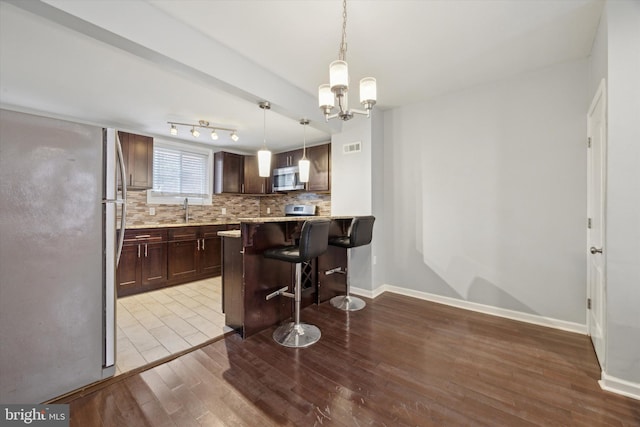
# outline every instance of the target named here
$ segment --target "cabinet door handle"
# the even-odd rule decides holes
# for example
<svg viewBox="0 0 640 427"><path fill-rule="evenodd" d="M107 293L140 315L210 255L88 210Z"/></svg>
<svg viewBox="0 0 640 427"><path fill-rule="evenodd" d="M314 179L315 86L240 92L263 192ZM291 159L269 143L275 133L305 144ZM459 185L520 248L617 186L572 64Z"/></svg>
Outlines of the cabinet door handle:
<svg viewBox="0 0 640 427"><path fill-rule="evenodd" d="M197 250L200 251L200 239L197 239Z"/></svg>
<svg viewBox="0 0 640 427"><path fill-rule="evenodd" d="M138 252L137 254L139 259L141 256L141 247L142 246L138 245Z"/></svg>
<svg viewBox="0 0 640 427"><path fill-rule="evenodd" d="M261 193L265 193L265 192L264 185L265 187L264 183L262 183L261 188Z"/></svg>
<svg viewBox="0 0 640 427"><path fill-rule="evenodd" d="M132 174L130 174L129 179L129 185L132 186Z"/></svg>
<svg viewBox="0 0 640 427"><path fill-rule="evenodd" d="M203 237L202 242L202 249L204 252L205 248L205 240Z"/></svg>
<svg viewBox="0 0 640 427"><path fill-rule="evenodd" d="M145 242L145 257L149 256L148 255L148 246Z"/></svg>

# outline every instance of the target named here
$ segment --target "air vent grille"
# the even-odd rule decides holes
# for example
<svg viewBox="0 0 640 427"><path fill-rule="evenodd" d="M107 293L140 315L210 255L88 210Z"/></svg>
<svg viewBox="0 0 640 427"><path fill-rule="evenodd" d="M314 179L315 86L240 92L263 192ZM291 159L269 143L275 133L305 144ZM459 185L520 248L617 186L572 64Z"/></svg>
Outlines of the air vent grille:
<svg viewBox="0 0 640 427"><path fill-rule="evenodd" d="M343 145L343 154L349 154L356 153L361 151L361 142L359 141L357 142L349 143Z"/></svg>

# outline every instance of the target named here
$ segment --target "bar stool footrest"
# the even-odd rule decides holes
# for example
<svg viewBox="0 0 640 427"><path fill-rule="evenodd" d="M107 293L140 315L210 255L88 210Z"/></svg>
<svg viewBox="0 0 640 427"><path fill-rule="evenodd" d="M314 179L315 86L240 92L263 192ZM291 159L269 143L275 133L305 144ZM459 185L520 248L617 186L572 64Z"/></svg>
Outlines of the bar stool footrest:
<svg viewBox="0 0 640 427"><path fill-rule="evenodd" d="M293 321L280 326L274 331L273 336L274 341L284 346L294 348L302 348L310 346L319 340L321 336L321 332L319 328L313 325L303 323L295 324Z"/></svg>
<svg viewBox="0 0 640 427"><path fill-rule="evenodd" d="M363 309L366 305L365 301L359 298L348 295L343 296L338 296L334 297L330 300L330 304L334 307L346 311L357 311Z"/></svg>

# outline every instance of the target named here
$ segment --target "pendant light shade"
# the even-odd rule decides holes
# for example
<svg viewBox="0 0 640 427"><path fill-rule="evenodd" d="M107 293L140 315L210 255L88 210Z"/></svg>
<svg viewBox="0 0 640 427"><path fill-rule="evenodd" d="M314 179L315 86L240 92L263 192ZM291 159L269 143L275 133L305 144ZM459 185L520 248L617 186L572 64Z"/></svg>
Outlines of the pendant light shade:
<svg viewBox="0 0 640 427"><path fill-rule="evenodd" d="M376 79L372 77L367 77L360 80L360 100L361 104L367 104L365 103L375 104L377 97L377 92Z"/></svg>
<svg viewBox="0 0 640 427"><path fill-rule="evenodd" d="M330 109L334 107L335 103L335 99L329 84L323 84L319 86L319 107L323 109Z"/></svg>
<svg viewBox="0 0 640 427"><path fill-rule="evenodd" d="M330 87L333 92L340 90L341 91L346 91L348 88L349 79L348 72L348 66L346 62L347 61L337 60L330 63Z"/></svg>
<svg viewBox="0 0 640 427"><path fill-rule="evenodd" d="M310 163L309 159L304 158L306 159L301 159L299 162L299 178L301 182L306 183L309 181Z"/></svg>
<svg viewBox="0 0 640 427"><path fill-rule="evenodd" d="M271 170L271 151L264 149L258 150L258 155L259 177L269 177Z"/></svg>
<svg viewBox="0 0 640 427"><path fill-rule="evenodd" d="M266 110L270 109L270 103L267 101L263 101L259 103L259 107L263 110L263 148L257 152L258 157L259 175L261 177L269 177L271 172L271 152L267 149L266 144Z"/></svg>

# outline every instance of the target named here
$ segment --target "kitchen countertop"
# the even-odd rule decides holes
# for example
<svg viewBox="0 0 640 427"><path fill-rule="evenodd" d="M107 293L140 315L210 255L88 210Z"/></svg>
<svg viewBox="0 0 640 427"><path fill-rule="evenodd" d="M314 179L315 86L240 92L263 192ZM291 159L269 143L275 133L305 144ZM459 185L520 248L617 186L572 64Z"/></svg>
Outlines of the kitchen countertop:
<svg viewBox="0 0 640 427"><path fill-rule="evenodd" d="M337 219L335 220L350 219L354 216L283 216L281 217L256 217L238 218L234 220L225 221L203 222L193 222L185 223L181 222L171 223L143 224L127 225L125 229L139 229L162 228L169 228L193 226L222 225L238 225L241 223L252 223L256 224L278 222L289 222L324 219Z"/></svg>
<svg viewBox="0 0 640 427"><path fill-rule="evenodd" d="M223 237L240 238L241 236L241 231L239 230L228 230L226 231L220 231L216 234L219 236Z"/></svg>
<svg viewBox="0 0 640 427"><path fill-rule="evenodd" d="M281 222L290 222L311 220L328 219L350 219L354 216L286 216L284 217L265 217L243 218L238 218L238 221L245 223L258 223Z"/></svg>
<svg viewBox="0 0 640 427"><path fill-rule="evenodd" d="M239 225L241 221L235 220L230 220L228 221L200 222L192 222L186 223L182 222L178 223L169 223L147 224L139 224L131 225L127 224L125 229L139 229L162 228L172 228L179 227L196 226L219 225Z"/></svg>

